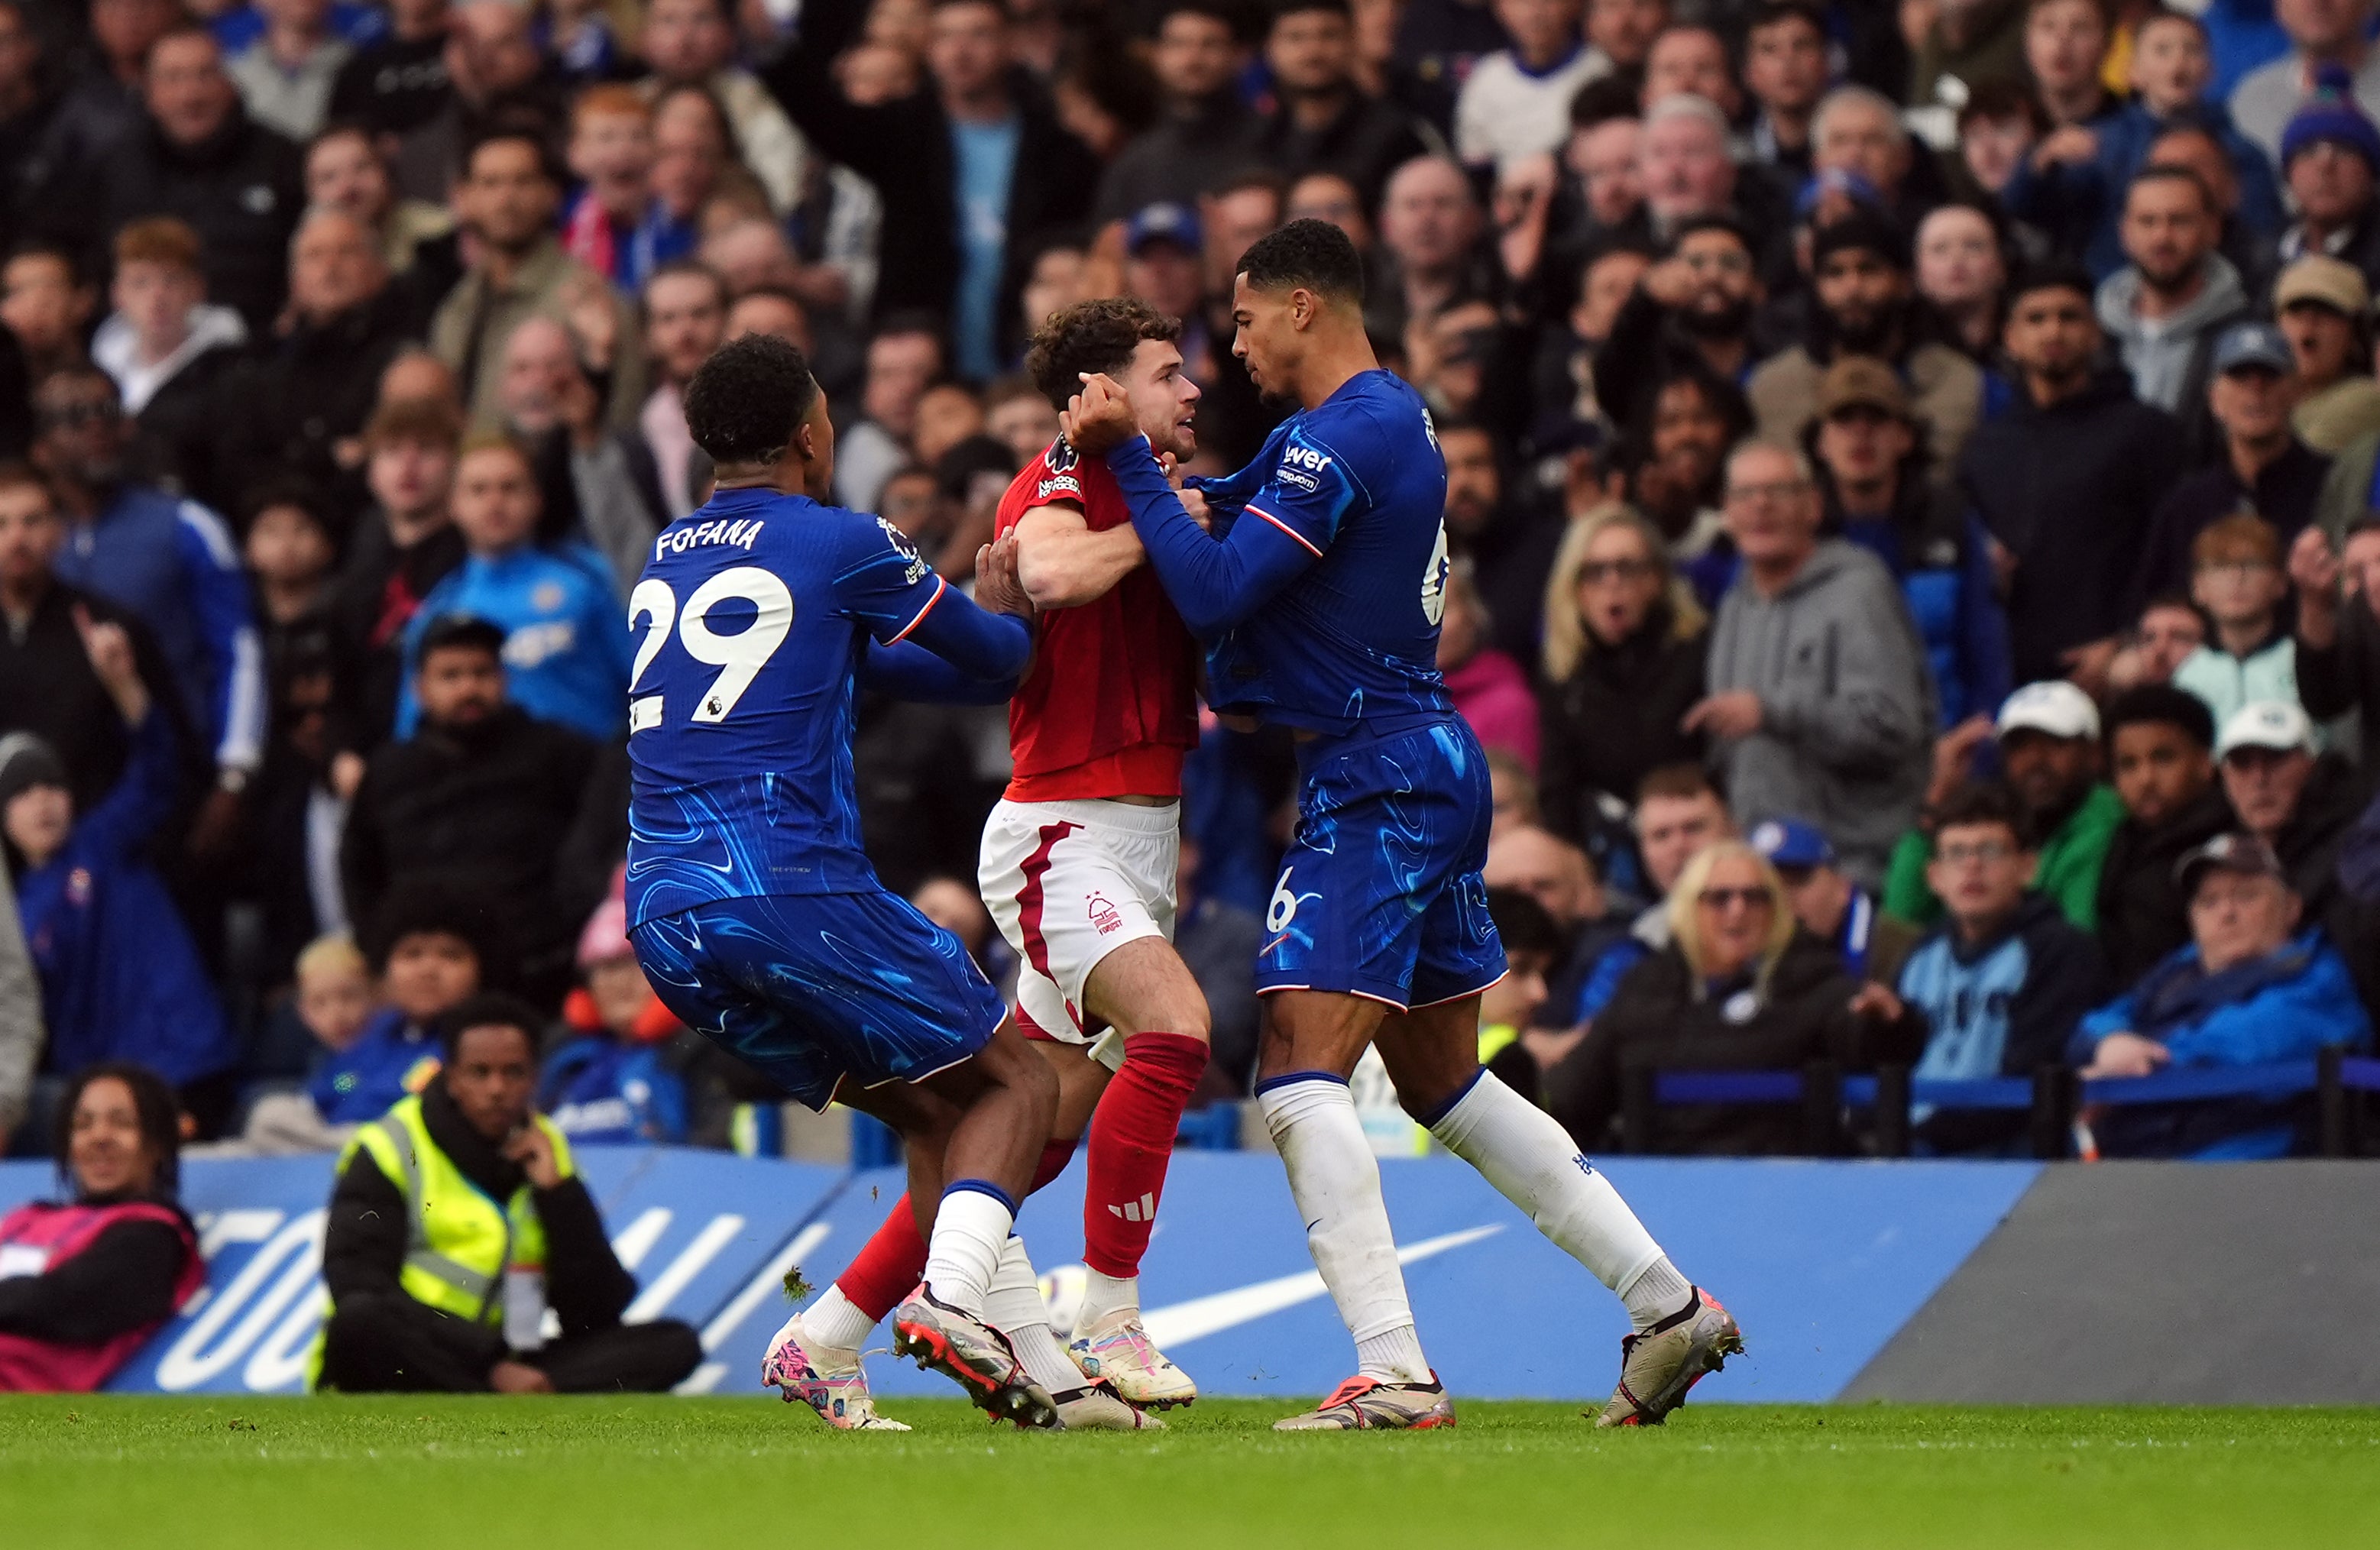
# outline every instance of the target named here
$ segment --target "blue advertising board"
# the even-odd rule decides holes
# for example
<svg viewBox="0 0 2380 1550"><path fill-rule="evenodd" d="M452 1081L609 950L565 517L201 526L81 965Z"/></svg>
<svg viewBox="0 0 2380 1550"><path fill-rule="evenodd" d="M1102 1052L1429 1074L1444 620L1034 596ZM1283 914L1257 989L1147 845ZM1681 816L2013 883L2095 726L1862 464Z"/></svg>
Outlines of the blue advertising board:
<svg viewBox="0 0 2380 1550"><path fill-rule="evenodd" d="M181 1197L198 1227L209 1271L205 1286L108 1386L122 1391L291 1393L301 1391L308 1355L324 1302L318 1268L333 1161L325 1156L185 1162ZM800 1229L846 1175L833 1168L678 1149L587 1147L576 1155L625 1265L638 1277L641 1290L626 1314L632 1322L664 1316L686 1319L714 1344L743 1337L758 1342L783 1319L781 1253L796 1245ZM0 1164L0 1211L54 1192L55 1176L45 1163Z"/></svg>
<svg viewBox="0 0 2380 1550"><path fill-rule="evenodd" d="M1606 1169L1683 1270L1725 1299L1745 1326L1750 1353L1697 1391L1698 1400L1776 1401L1831 1399L1985 1238L2038 1175L2038 1164L1620 1160ZM790 1310L783 1286L789 1270L821 1289L852 1258L906 1186L899 1169L860 1171L674 1149L585 1147L578 1156L621 1257L642 1284L628 1318L681 1317L701 1332L708 1359L684 1387L692 1393L754 1393L763 1345ZM1433 1157L1383 1161L1383 1182L1423 1341L1440 1374L1459 1395L1587 1399L1609 1391L1626 1320L1618 1303L1465 1165ZM1313 1265L1276 1156L1189 1151L1176 1156L1142 1279L1150 1333L1210 1394L1285 1397L1322 1393L1353 1370L1352 1347ZM312 1158L188 1162L182 1189L209 1261L207 1285L110 1385L135 1392L297 1392L323 1301L317 1271L331 1161ZM1020 1224L1062 1320L1080 1292L1082 1168L1080 1160L1027 1205ZM888 1396L947 1394L948 1384L880 1353L869 1358L870 1379ZM54 1187L46 1164L0 1164L0 1211Z"/></svg>

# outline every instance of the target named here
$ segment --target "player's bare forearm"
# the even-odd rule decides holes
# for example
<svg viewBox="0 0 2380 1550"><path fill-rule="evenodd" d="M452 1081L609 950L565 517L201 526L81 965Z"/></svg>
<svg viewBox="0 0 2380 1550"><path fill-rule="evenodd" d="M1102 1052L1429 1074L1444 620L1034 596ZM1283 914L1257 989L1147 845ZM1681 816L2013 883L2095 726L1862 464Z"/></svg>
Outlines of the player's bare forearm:
<svg viewBox="0 0 2380 1550"><path fill-rule="evenodd" d="M1136 531L1126 526L1092 533L1077 520L1074 527L1054 527L1026 532L1027 523L1019 523L1018 575L1035 607L1045 610L1076 607L1098 599L1147 560L1146 551Z"/></svg>
<svg viewBox="0 0 2380 1550"><path fill-rule="evenodd" d="M1132 513L1134 525L1163 587L1194 636L1212 639L1250 615L1311 563L1316 555L1270 522L1235 522L1226 539L1214 539L1191 516L1143 437L1114 449L1106 458Z"/></svg>

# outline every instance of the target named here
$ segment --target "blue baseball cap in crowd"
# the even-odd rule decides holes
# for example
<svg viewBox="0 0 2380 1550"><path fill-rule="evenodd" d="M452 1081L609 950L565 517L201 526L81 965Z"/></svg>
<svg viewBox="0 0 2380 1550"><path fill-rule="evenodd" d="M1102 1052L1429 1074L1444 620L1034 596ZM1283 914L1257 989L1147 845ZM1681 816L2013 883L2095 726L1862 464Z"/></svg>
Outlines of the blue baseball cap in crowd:
<svg viewBox="0 0 2380 1550"><path fill-rule="evenodd" d="M1196 214L1187 205L1172 202L1157 202L1144 207L1131 217L1126 228L1125 246L1127 252L1135 255L1149 242L1169 240L1193 255L1202 250L1201 232Z"/></svg>
<svg viewBox="0 0 2380 1550"><path fill-rule="evenodd" d="M1781 869L1806 869L1834 866L1836 855L1827 837L1815 827L1796 819L1765 820L1755 828L1749 840L1752 847L1773 866Z"/></svg>
<svg viewBox="0 0 2380 1550"><path fill-rule="evenodd" d="M2212 356L2213 371L2222 374L2244 368L2261 368L2284 376L2291 374L2296 369L2295 356L2287 338L2276 325L2259 321L2242 321L2227 328L2219 337Z"/></svg>

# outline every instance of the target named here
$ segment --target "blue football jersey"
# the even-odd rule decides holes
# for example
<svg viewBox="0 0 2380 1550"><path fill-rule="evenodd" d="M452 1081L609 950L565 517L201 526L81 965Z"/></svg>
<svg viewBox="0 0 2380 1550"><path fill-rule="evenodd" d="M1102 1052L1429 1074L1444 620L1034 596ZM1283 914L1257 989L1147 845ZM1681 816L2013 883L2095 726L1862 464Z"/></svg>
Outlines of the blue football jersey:
<svg viewBox="0 0 2380 1550"><path fill-rule="evenodd" d="M1400 721L1452 713L1436 658L1450 560L1443 523L1446 470L1425 403L1410 386L1384 369L1354 376L1319 406L1294 415L1274 430L1255 460L1231 477L1197 481L1221 532L1233 521L1269 521L1316 555L1318 562L1210 646L1208 664L1209 693L1216 708L1333 734L1349 733L1361 723L1384 732Z"/></svg>
<svg viewBox="0 0 2380 1550"><path fill-rule="evenodd" d="M892 645L916 628L947 587L904 535L884 520L763 489L727 490L662 532L628 606L635 651L628 700L632 787L626 903L634 924L721 899L855 891L878 886L861 844L851 751L856 677L871 639Z"/></svg>

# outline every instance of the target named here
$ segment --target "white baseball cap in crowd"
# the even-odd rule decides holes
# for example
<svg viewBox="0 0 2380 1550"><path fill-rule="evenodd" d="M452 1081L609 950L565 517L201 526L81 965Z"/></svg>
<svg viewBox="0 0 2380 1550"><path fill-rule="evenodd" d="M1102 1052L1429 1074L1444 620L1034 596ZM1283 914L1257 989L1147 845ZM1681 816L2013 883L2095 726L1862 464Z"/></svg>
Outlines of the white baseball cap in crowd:
<svg viewBox="0 0 2380 1550"><path fill-rule="evenodd" d="M2058 679L2029 684L2016 690L2002 705L1995 727L1995 736L2003 740L2017 731L2035 731L2061 740L2097 739L2102 730L2097 708L2089 696L2072 682Z"/></svg>
<svg viewBox="0 0 2380 1550"><path fill-rule="evenodd" d="M2313 725L2301 708L2285 700L2260 700L2248 703L2223 723L2215 750L2218 761L2245 746L2287 752L2292 750L2314 751Z"/></svg>

